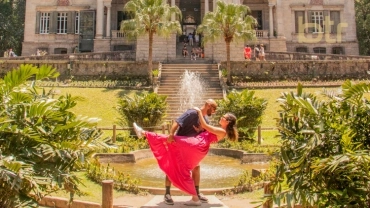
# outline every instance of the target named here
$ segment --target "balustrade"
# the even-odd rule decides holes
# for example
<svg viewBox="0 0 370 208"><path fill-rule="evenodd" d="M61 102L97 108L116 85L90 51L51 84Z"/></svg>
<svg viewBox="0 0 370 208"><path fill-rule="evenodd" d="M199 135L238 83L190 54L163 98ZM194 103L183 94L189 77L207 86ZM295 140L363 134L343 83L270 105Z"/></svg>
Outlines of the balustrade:
<svg viewBox="0 0 370 208"><path fill-rule="evenodd" d="M256 30L255 33L256 33L256 37L259 38L268 38L268 30Z"/></svg>

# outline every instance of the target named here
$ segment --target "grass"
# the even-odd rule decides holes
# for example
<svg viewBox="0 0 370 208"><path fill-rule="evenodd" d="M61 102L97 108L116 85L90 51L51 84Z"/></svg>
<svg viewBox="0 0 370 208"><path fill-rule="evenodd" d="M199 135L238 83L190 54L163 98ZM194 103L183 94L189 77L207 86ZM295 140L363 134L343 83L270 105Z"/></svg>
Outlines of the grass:
<svg viewBox="0 0 370 208"><path fill-rule="evenodd" d="M79 200L92 202L101 203L102 201L102 186L88 179L84 172L76 172L77 177L79 178L84 185L79 185L80 190L83 194L80 196L76 195L74 196L74 200ZM61 197L69 199L69 193L68 193L64 191L57 191L59 192L52 193L51 196L54 196ZM123 191L118 191L114 190L113 195L116 198L129 194L131 194Z"/></svg>
<svg viewBox="0 0 370 208"><path fill-rule="evenodd" d="M79 101L77 105L71 110L78 115L102 118L98 125L101 127L110 127L118 122L119 114L115 109L119 98L125 95L131 96L140 93L140 91L119 89L89 88L55 88L60 91L59 95L64 95L68 93L74 96L79 96L83 98L83 101ZM284 89L258 89L254 90L257 97L268 99L268 105L263 118L262 127L276 127L274 118L278 117L279 104L276 101L280 96L282 92L294 91L296 88L288 88ZM100 184L89 181L82 171L76 174L81 178L85 186L80 186L81 190L85 193L83 196L76 196L75 199L100 203L102 196ZM275 130L262 131L263 143L265 145L277 145L279 141L275 136L279 133ZM237 196L241 198L246 198L258 201L263 194L263 190L257 190L257 191L240 194ZM322 92L324 88L305 88L304 91L314 93L318 95ZM69 198L69 194L62 191L52 194L54 196ZM128 193L121 191L114 191L115 198L125 195ZM105 135L111 135L111 131L107 131ZM328 88L328 90L334 90L337 88Z"/></svg>
<svg viewBox="0 0 370 208"><path fill-rule="evenodd" d="M104 127L112 127L112 125L118 123L119 114L116 110L119 98L125 96L132 96L135 94L140 94L142 91L132 90L117 89L97 88L53 88L60 93L56 96L59 96L69 94L83 98L83 101L78 101L76 106L72 110L75 114L84 116L93 117L97 117L101 119L97 126ZM44 88L48 90L52 88Z"/></svg>
<svg viewBox="0 0 370 208"><path fill-rule="evenodd" d="M98 124L99 127L112 127L113 124L118 124L118 119L120 116L116 110L116 108L119 98L126 95L131 96L142 93L141 91L120 89L96 88L66 88L63 87L59 88L53 88L60 93L56 96L64 95L68 93L74 96L78 96L84 98L71 110L78 115L101 118L101 120ZM276 127L276 123L275 118L278 118L279 104L276 100L280 97L283 92L295 91L295 88L286 88L284 89L255 89L255 96L261 98L267 99L268 103L267 108L264 114L262 124L262 128L272 128ZM263 144L268 145L277 145L279 140L274 137L279 133L275 130L270 131L262 131ZM321 97L320 94L325 90L335 90L339 88L304 88L304 92L308 92L313 93ZM104 132L103 137L108 137L112 136L112 131L106 130ZM52 88L44 88L48 90ZM117 131L119 133L126 133Z"/></svg>

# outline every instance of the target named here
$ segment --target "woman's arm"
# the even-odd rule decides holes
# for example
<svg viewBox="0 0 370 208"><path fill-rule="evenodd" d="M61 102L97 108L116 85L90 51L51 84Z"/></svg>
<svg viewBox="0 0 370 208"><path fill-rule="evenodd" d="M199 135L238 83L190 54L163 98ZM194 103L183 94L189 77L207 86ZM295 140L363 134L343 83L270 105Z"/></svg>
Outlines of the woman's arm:
<svg viewBox="0 0 370 208"><path fill-rule="evenodd" d="M218 141L223 139L226 135L226 131L224 129L217 127L212 126L206 123L206 122L202 114L200 109L196 107L193 108L197 111L201 127L207 131L211 133L216 135L218 140Z"/></svg>

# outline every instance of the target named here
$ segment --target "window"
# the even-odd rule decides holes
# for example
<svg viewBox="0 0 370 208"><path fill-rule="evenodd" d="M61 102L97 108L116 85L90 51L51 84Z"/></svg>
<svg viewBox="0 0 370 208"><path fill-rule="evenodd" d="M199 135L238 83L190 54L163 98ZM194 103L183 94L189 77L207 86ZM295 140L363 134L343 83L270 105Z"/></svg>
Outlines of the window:
<svg viewBox="0 0 370 208"><path fill-rule="evenodd" d="M342 47L333 47L332 50L332 54L343 54L341 55L346 54L344 52L344 48Z"/></svg>
<svg viewBox="0 0 370 208"><path fill-rule="evenodd" d="M334 34L337 34L337 29L338 25L340 22L340 12L338 11L330 11L330 21L334 22L333 23L333 25L331 25L331 30L330 32Z"/></svg>
<svg viewBox="0 0 370 208"><path fill-rule="evenodd" d="M123 20L127 20L132 19L134 15L131 13L130 12L118 11L117 14L117 30L120 30L121 23Z"/></svg>
<svg viewBox="0 0 370 208"><path fill-rule="evenodd" d="M258 24L256 28L254 29L259 30L263 30L263 26L262 15L262 11L252 11L252 16L256 19Z"/></svg>
<svg viewBox="0 0 370 208"><path fill-rule="evenodd" d="M49 33L50 25L50 13L40 13L39 26L40 24L39 29L39 33L42 34L47 34Z"/></svg>
<svg viewBox="0 0 370 208"><path fill-rule="evenodd" d="M321 33L325 32L324 21L324 12L322 11L311 11L310 14L310 23L311 23L315 24L310 27L312 32L315 33Z"/></svg>
<svg viewBox="0 0 370 208"><path fill-rule="evenodd" d="M79 21L80 13L78 12L76 12L75 17L75 34L79 34L79 26L80 28Z"/></svg>
<svg viewBox="0 0 370 208"><path fill-rule="evenodd" d="M317 53L326 54L326 48L324 47L316 47L314 48L313 49L314 53Z"/></svg>
<svg viewBox="0 0 370 208"><path fill-rule="evenodd" d="M58 12L57 21L57 34L66 34L67 32L67 16L68 16L67 12Z"/></svg>
<svg viewBox="0 0 370 208"><path fill-rule="evenodd" d="M304 53L308 53L308 51L307 47L297 47L296 50L296 52Z"/></svg>
<svg viewBox="0 0 370 208"><path fill-rule="evenodd" d="M67 54L67 48L55 48L54 50L54 54Z"/></svg>
<svg viewBox="0 0 370 208"><path fill-rule="evenodd" d="M304 32L305 16L305 12L303 11L295 11L295 32L297 33Z"/></svg>

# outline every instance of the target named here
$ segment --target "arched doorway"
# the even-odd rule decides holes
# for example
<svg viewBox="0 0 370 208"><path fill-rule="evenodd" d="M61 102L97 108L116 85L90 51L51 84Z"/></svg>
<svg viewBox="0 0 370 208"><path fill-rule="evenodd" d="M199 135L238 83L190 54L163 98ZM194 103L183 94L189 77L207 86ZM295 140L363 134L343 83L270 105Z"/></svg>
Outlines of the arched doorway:
<svg viewBox="0 0 370 208"><path fill-rule="evenodd" d="M177 57L183 56L182 55L182 50L184 46L184 43L188 42L187 41L187 37L190 33L193 34L193 38L197 27L201 22L201 5L200 0L188 0L184 1L180 1L179 3L179 7L182 12L182 19L181 24L183 33L177 41L177 54L176 52ZM190 55L191 49L192 51L192 46L188 46L187 49ZM195 43L194 47L199 45L197 45Z"/></svg>

